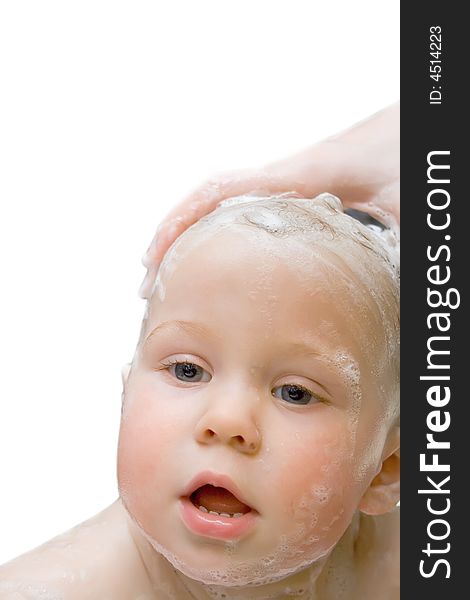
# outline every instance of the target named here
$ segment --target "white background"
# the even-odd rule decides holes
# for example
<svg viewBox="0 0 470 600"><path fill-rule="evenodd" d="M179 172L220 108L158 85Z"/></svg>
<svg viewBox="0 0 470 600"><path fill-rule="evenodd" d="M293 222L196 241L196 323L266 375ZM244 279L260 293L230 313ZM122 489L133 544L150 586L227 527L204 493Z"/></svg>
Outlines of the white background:
<svg viewBox="0 0 470 600"><path fill-rule="evenodd" d="M144 305L136 294L145 271L139 262L161 218L175 202L206 177L222 170L259 165L286 156L365 117L399 98L399 1L278 1L268 0L204 1L4 0L0 5L0 268L1 283L0 340L0 564L99 512L117 498L115 462L120 412L121 366L132 358Z"/></svg>

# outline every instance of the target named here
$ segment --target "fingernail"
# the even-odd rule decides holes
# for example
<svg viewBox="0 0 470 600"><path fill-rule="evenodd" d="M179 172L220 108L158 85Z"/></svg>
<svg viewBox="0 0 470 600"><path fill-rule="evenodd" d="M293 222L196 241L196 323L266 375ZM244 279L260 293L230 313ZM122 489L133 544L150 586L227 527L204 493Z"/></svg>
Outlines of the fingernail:
<svg viewBox="0 0 470 600"><path fill-rule="evenodd" d="M148 268L150 265L150 261L148 253L148 249L145 254L142 256L141 261L142 265Z"/></svg>

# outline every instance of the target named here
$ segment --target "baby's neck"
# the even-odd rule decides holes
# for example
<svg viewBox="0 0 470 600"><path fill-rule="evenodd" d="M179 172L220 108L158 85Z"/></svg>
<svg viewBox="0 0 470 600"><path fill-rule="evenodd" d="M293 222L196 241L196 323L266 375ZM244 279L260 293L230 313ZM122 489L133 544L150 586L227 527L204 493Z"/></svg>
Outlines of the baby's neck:
<svg viewBox="0 0 470 600"><path fill-rule="evenodd" d="M162 571L161 559L165 562L168 571L172 571L178 590L185 590L187 600L219 600L223 598L227 600L285 600L292 597L298 600L334 600L343 595L347 598L354 597L355 581L355 547L359 534L360 517L358 513L334 550L326 557L318 561L301 571L276 582L257 586L232 587L211 585L207 585L186 576L172 567L161 554L157 557L155 550L140 534L136 535L136 529L133 536L154 589L158 589Z"/></svg>
<svg viewBox="0 0 470 600"><path fill-rule="evenodd" d="M178 572L178 577L190 595L195 600L218 600L222 598L229 600L278 600L292 598L299 600L318 600L328 598L322 591L323 586L320 581L329 559L323 559L300 572L274 583L257 586L233 587L206 585L191 579Z"/></svg>

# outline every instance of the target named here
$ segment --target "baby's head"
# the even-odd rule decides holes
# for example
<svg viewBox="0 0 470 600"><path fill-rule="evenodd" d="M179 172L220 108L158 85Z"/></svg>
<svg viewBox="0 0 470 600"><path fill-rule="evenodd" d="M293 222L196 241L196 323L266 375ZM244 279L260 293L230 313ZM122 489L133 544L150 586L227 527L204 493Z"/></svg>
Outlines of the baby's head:
<svg viewBox="0 0 470 600"><path fill-rule="evenodd" d="M313 200L279 197L259 199L245 198L229 201L190 228L173 244L162 262L148 306L135 356L125 385L118 457L119 492L126 508L146 539L178 569L189 577L212 585L255 585L283 578L330 554L358 511L378 515L392 510L398 499L398 416L399 284L396 254L383 237L343 213L341 201L326 193Z"/></svg>

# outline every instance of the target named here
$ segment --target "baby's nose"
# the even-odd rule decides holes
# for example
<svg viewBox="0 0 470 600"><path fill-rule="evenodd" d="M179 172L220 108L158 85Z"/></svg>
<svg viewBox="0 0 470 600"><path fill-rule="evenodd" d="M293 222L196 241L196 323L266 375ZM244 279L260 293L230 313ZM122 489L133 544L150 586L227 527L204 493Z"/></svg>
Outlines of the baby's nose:
<svg viewBox="0 0 470 600"><path fill-rule="evenodd" d="M202 444L210 444L221 443L226 444L241 452L248 454L254 454L259 450L261 443L261 434L252 414L247 411L246 408L238 410L233 406L228 410L224 410L213 408L205 412L197 424L195 432L195 437L198 442Z"/></svg>

